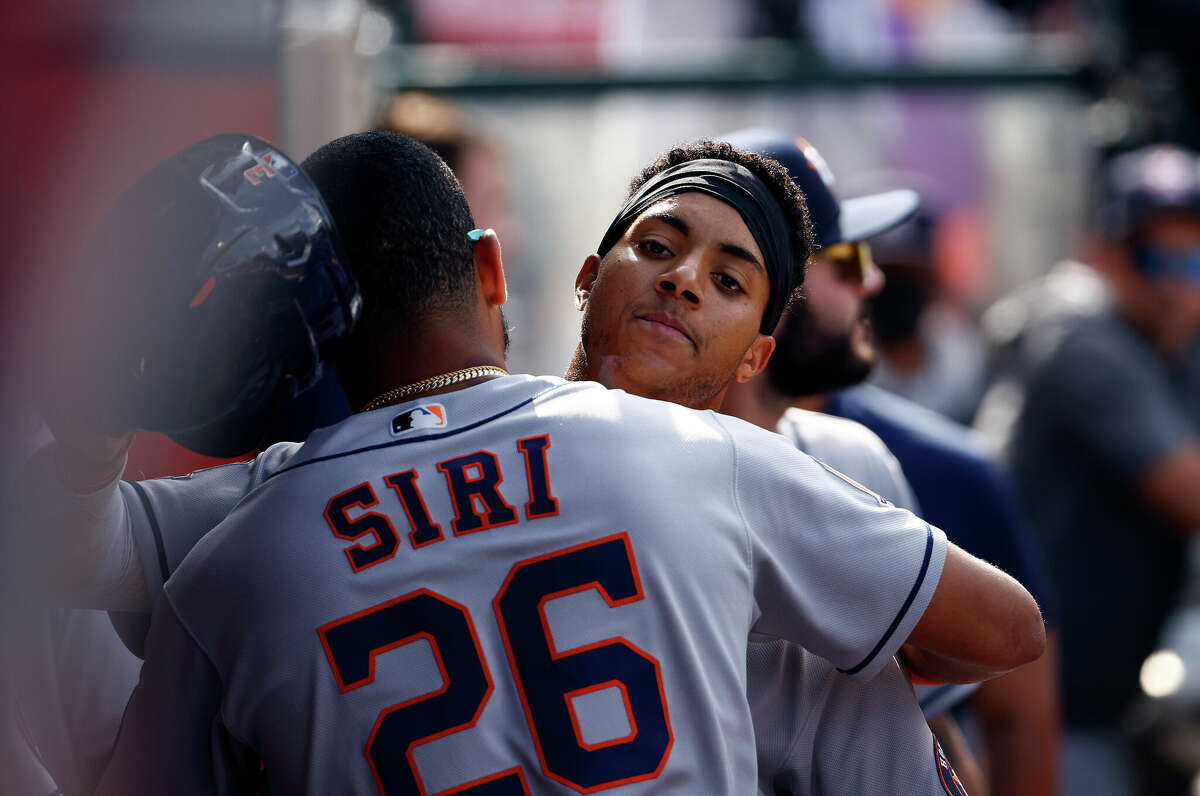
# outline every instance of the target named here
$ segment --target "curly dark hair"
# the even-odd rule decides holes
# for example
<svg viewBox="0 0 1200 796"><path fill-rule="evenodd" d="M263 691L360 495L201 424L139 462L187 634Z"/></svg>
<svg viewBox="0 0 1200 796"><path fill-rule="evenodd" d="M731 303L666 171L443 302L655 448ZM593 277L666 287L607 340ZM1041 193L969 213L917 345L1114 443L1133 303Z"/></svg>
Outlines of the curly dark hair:
<svg viewBox="0 0 1200 796"><path fill-rule="evenodd" d="M661 155L631 180L629 194L630 198L651 178L670 167L689 161L704 159L718 159L736 163L750 170L766 185L783 210L789 226L794 256L792 289L788 303L796 298L797 290L804 281L806 265L814 250L814 238L807 204L804 196L783 166L773 159L740 149L724 141L703 139L699 141L677 145Z"/></svg>
<svg viewBox="0 0 1200 796"><path fill-rule="evenodd" d="M474 295L473 249L465 234L475 226L471 212L457 179L443 161L425 145L400 133L380 131L350 134L320 147L301 164L320 192L333 217L363 295L363 316L359 323L360 337L384 331L394 333L407 331L428 314L463 307Z"/></svg>

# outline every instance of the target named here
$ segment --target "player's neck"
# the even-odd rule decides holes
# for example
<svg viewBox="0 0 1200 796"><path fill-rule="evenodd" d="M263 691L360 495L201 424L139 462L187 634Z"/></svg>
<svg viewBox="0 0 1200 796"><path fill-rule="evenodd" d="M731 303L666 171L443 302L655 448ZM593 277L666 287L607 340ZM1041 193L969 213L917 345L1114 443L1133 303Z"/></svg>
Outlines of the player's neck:
<svg viewBox="0 0 1200 796"><path fill-rule="evenodd" d="M774 432L784 413L791 404L791 400L773 389L765 375L760 375L744 383L732 383L726 392L721 411Z"/></svg>
<svg viewBox="0 0 1200 796"><path fill-rule="evenodd" d="M485 336L463 326L451 328L438 324L406 335L404 340L390 344L375 342L369 345L361 358L345 357L338 360L338 375L354 412L362 411L365 405L391 391L448 373L478 366L505 367L503 351L490 343ZM406 395L403 400L455 391L477 383L482 379L476 378L444 386L436 386Z"/></svg>
<svg viewBox="0 0 1200 796"><path fill-rule="evenodd" d="M830 393L819 393L819 394L801 397L792 399L790 406L817 412L826 413L830 400Z"/></svg>

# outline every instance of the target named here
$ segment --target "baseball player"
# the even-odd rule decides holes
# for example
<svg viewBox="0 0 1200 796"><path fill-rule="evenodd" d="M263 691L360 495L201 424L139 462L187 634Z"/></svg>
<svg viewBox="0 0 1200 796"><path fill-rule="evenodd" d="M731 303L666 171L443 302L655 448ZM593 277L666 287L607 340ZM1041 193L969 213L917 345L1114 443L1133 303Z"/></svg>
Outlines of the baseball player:
<svg viewBox="0 0 1200 796"><path fill-rule="evenodd" d="M939 716L977 690L978 683L913 686L899 664L890 667L867 686L840 676L831 665L790 642L776 641L751 643L748 661L748 689L754 718L761 792L778 795L884 792L883 783L892 783L898 793L958 793L954 788L962 786L925 722ZM779 424L786 437L791 423L799 448L896 504L920 514L916 501L893 456L875 435L858 423L803 410L791 410ZM886 733L889 743L848 754L851 738L872 737ZM962 769L965 748L951 748L955 765Z"/></svg>
<svg viewBox="0 0 1200 796"><path fill-rule="evenodd" d="M817 625L809 644L836 661L869 674L917 621L915 615L928 599L930 567L937 565L939 533L883 533L888 524L912 524L912 516L886 507L800 457L804 498L777 510L779 490L739 495L740 519L702 499L685 520L669 497L668 484L709 481L714 452L744 437L767 446L773 479L790 469L788 448L743 426L583 386L513 376L434 396L436 406L404 403L387 412L368 411L311 438L305 446L277 446L250 465L218 469L183 482L140 485L148 506L171 509L170 492L219 483L237 500L254 487L233 517L203 541L169 586L150 639L150 654L111 773L113 787L136 770L136 748L163 745L164 757L141 780L211 778L210 755L235 774L256 770L248 752L262 759L270 788L321 790L331 777L343 788L406 788L417 779L432 790L475 782L480 792L524 785L541 793L553 779L597 789L666 777L658 786L740 793L753 779L752 762L713 721L746 726L744 710L730 704L727 679L745 651L729 654L726 618L745 635L755 614L759 631ZM847 626L828 603L811 615L796 590L807 565L837 558L837 540L811 535L799 560L795 536L771 550L776 537L751 531L749 553L772 553L747 570L742 550L716 568L724 522L790 526L797 510L817 526L834 504L840 521L865 511L892 545L886 556L893 567L907 555L894 548L918 547L925 576L914 590L911 571L898 591L873 584L850 602L844 592L837 599L864 615L903 591L887 610L883 638ZM391 341L369 336L356 356L375 368L340 372L354 405L368 409L412 396L395 392L372 405L371 390L423 374L458 355L460 364L502 357L502 332L497 309L504 291L495 237L487 234L473 246L471 291L457 307L440 289L434 313L403 334L420 354L397 360ZM378 195L391 187L410 192L413 179L430 178L419 193L428 202L441 177L410 162L389 170L389 186L360 184L379 171L389 138L365 137L339 141L306 164L327 178L321 191L337 195L339 180L359 181L339 197ZM771 294L767 274L779 274L779 218L756 223L762 242L739 220L730 226L731 244L758 258L744 286L760 318ZM405 255L440 251L426 240L408 250L402 238L381 239L361 215L337 217L348 239L385 241L371 253L350 244L355 263L387 258L395 246ZM386 677L373 689L375 654L383 649L430 654L405 671L433 676L423 684ZM954 553L941 582L956 584L965 567L991 587L1006 581ZM645 453L625 456L621 470L586 465L592 451L616 444ZM976 662L993 668L1037 652L1036 635L1018 650L989 651ZM503 469L522 469L527 490L516 508L500 488ZM484 553L470 583L463 583L457 547L469 540ZM550 673L581 686L567 693L543 693ZM448 727L421 722L436 706L439 719L452 709L464 722ZM601 639L626 630L621 642L572 637L594 620ZM731 170L696 160L688 180ZM706 555L697 562L680 562L679 553L703 540ZM389 516L372 495L388 490L400 504ZM628 530L594 539L596 518ZM410 424L407 438L401 416L420 408L434 417ZM375 603L370 600L417 579L423 586ZM554 601L537 608L549 595L569 594L564 622ZM289 646L316 633L322 646L307 652ZM375 336L389 333L382 311L373 322L363 321ZM314 721L321 734L320 754L314 756L307 728ZM110 504L119 491L109 483L91 497ZM149 525L145 515L118 500L135 526ZM352 485L326 497L331 472ZM733 597L750 585L764 591L750 603ZM592 583L599 583L603 605L586 605ZM617 667L620 676L595 683L607 662ZM515 438L512 451L499 444L509 433L544 432ZM373 712L365 705L378 691L388 705ZM661 617L680 613L685 617L662 633ZM646 593L670 596L671 605L645 603ZM521 621L523 605L531 605L542 621ZM590 561L597 567L585 584L567 582L588 571ZM684 439L690 443L684 458L668 454ZM860 540L855 540L856 572L864 572ZM679 680L657 676L678 666L685 676ZM219 702L217 747L209 734ZM687 755L668 755L677 735ZM667 537L683 534L660 548L646 538ZM358 605L314 628L302 626ZM395 522L409 532L403 553ZM464 443L474 450L441 460ZM723 588L738 571L743 587ZM200 772L192 751L205 746ZM446 492L427 486L441 474ZM641 499L613 501L624 490ZM318 508L315 521L305 514L309 502ZM508 718L525 713L520 731ZM361 165L351 178L345 158ZM548 731L565 720L567 735ZM691 523L705 516L702 537ZM384 754L398 743L408 754ZM473 740L470 755L454 749ZM167 711L180 720L156 723ZM505 760L523 765L491 770ZM628 608L628 621L609 612ZM946 641L933 632L932 650ZM798 566L780 568L776 555ZM608 581L625 572L625 586ZM661 660L645 650L660 647ZM702 608L688 621L689 606Z"/></svg>
<svg viewBox="0 0 1200 796"><path fill-rule="evenodd" d="M895 790L908 793L945 793L954 776L944 773L932 738L904 674L893 664L868 687L840 676L828 663L785 641L752 642L748 665L749 694L754 714L761 790L772 793L871 793L885 781ZM707 352L693 358L689 350L653 350L653 358L644 356L645 339L633 333L622 334L620 323L609 320L621 312L599 317L590 313L591 290L603 266L590 258L581 271L579 285L586 334L575 358L575 375L597 339L607 346L610 358L632 360L645 371L632 368L626 385L633 392L655 382L660 397L685 403L695 399L686 392L697 383L691 374L704 369ZM910 509L916 504L896 462L879 439L857 423L806 412L807 440L821 452L851 466L851 472ZM893 742L877 753L849 754L841 743L851 732L870 737L885 726ZM875 207L877 227L901 222L915 208L916 198L910 191L898 209ZM674 381L684 389L670 386L669 356L685 376ZM689 322L699 337L707 330L697 316ZM678 241L658 240L665 249L679 249ZM646 171L650 172L673 160L671 154ZM634 219L622 214L615 223L632 225ZM643 176L633 182L634 196L647 178ZM602 368L598 376L603 380L615 376ZM687 280L686 264L675 269ZM672 287L685 292L694 282ZM636 303L624 314L639 314ZM600 255L607 253L607 244L600 245ZM610 230L604 241L616 240ZM671 290L661 281L660 291ZM655 207L643 211L653 216Z"/></svg>
<svg viewBox="0 0 1200 796"><path fill-rule="evenodd" d="M881 220L901 218L916 207L896 191L838 202L832 191L832 174L810 143L764 129L732 134L738 144L783 162L808 196L820 253L810 266L809 302L788 317L776 331L777 351L763 377L731 393L727 407L767 425L783 414L777 428L812 454L806 429L816 415L784 408L793 402L864 423L888 443L908 475L924 513L974 553L1002 565L1037 595L1054 633L1055 608L1036 547L1017 510L1014 491L1000 468L986 457L965 429L895 396L861 387L839 392L829 392L863 380L877 355L864 317L868 300L882 287L882 275L872 261L864 240L885 230ZM1057 670L1052 652L1036 664L983 684L970 699L979 721L995 794L1055 793L1058 735ZM944 697L944 688L925 696ZM834 466L851 466L841 458Z"/></svg>
<svg viewBox="0 0 1200 796"><path fill-rule="evenodd" d="M917 502L897 460L878 436L857 422L789 406L792 399L769 388L767 375L763 374L747 382L732 384L721 410L792 439L799 448L903 508L921 514ZM920 751L930 745L920 715L931 721L973 693L979 684L918 685L915 692L922 712L918 714L881 686L874 699L876 716L890 704L896 706L896 713L888 718L890 726L907 728L909 735L899 735L886 754L830 757L831 780L846 784L847 772L859 777L898 782L907 776L910 784L905 792L919 792L921 782L941 789L949 778ZM755 714L761 788L776 793L806 793L814 775L822 776L821 737L813 735L814 743L790 744L797 736L785 733L789 756L777 753L779 727L805 728L804 722L795 720L780 705L790 706L790 713L805 716L812 696L797 690L790 699L764 698ZM840 225L828 222L837 199L807 184L804 177L818 178L815 171L797 180L808 200L818 240L823 247L829 245L831 227L854 239L864 239L905 222L917 209L918 197L912 190L898 190L840 203ZM803 651L787 650L787 642L774 642L756 657L754 643L748 663L752 705L757 687L775 693L778 683L804 682L800 673L786 674L788 662L802 673L822 666L821 661L808 661ZM744 130L721 137L751 150L764 139L783 140L782 135L760 130ZM962 744L952 749L957 765L966 766L965 775L978 768ZM835 698L824 713L835 716L855 712ZM809 147L805 153L828 171L816 150ZM878 281L883 277L874 267L867 276ZM971 791L984 788L976 776ZM910 691L904 682L895 690ZM860 725L855 732L871 732ZM842 687L852 692L858 685ZM847 696L835 690L843 702ZM953 722L947 716L938 722Z"/></svg>

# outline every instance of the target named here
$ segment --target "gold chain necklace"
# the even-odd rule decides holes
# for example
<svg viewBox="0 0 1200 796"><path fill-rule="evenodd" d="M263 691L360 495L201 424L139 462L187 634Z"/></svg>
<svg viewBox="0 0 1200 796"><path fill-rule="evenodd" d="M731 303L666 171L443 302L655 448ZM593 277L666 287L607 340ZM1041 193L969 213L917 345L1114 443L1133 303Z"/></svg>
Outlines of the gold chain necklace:
<svg viewBox="0 0 1200 796"><path fill-rule="evenodd" d="M504 376L509 375L508 371L498 366L474 366L463 369L431 377L414 383L389 390L366 403L361 411L369 411L395 403L408 396L434 389L438 389L469 380L486 376Z"/></svg>

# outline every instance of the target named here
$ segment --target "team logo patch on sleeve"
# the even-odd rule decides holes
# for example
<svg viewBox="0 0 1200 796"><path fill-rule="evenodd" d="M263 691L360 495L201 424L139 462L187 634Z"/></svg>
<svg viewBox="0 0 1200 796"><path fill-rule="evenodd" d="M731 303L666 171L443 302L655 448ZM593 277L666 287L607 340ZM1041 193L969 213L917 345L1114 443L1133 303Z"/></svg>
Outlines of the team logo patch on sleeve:
<svg viewBox="0 0 1200 796"><path fill-rule="evenodd" d="M934 744L934 751L939 780L946 793L950 796L968 796L967 792L944 752L936 736L933 738Z"/></svg>
<svg viewBox="0 0 1200 796"><path fill-rule="evenodd" d="M395 415L391 421L391 434L398 435L412 430L445 427L446 423L446 411L442 404L422 404Z"/></svg>

